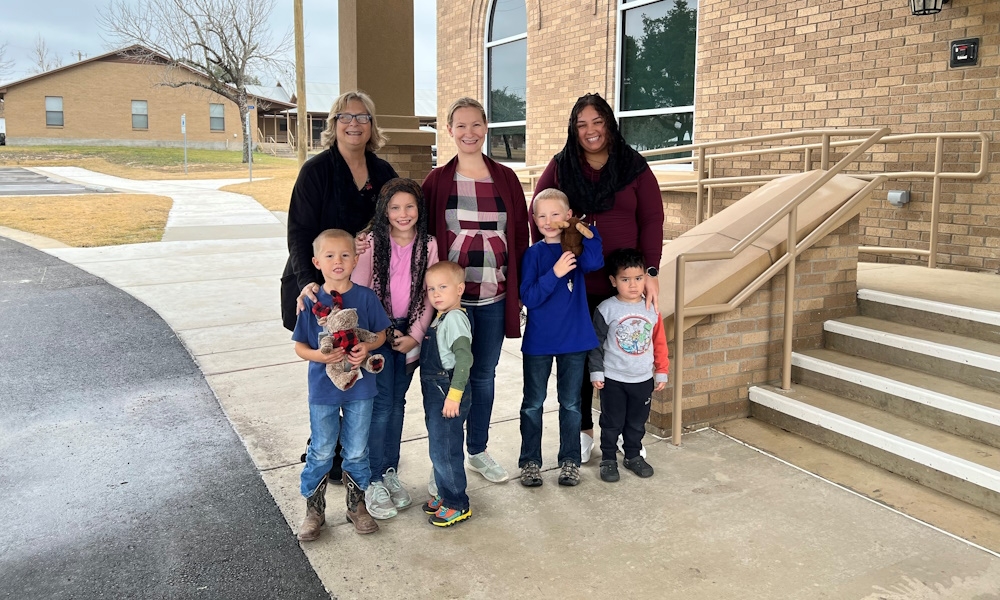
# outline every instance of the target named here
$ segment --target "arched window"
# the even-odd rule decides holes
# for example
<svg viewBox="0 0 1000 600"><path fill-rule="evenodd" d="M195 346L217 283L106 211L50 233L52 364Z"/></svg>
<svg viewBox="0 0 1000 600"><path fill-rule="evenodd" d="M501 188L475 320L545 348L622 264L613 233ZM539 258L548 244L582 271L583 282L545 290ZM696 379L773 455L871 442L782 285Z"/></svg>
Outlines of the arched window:
<svg viewBox="0 0 1000 600"><path fill-rule="evenodd" d="M496 160L508 162L525 162L526 104L527 39L527 16L525 0L493 0L486 30L485 50L486 62L486 106L489 122L488 155Z"/></svg>
<svg viewBox="0 0 1000 600"><path fill-rule="evenodd" d="M638 151L691 144L693 135L695 60L699 0L619 0L617 21L619 46L617 69L618 92L616 96L616 110L623 136Z"/></svg>

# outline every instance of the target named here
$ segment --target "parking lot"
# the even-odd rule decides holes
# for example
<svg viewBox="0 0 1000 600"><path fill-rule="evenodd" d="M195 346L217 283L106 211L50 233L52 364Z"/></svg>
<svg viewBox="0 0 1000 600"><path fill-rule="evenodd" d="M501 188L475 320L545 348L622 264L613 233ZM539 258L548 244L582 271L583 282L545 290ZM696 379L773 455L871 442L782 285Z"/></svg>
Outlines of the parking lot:
<svg viewBox="0 0 1000 600"><path fill-rule="evenodd" d="M116 190L108 188L88 187L73 183L57 180L21 167L0 167L0 196L81 194L88 193L112 193Z"/></svg>

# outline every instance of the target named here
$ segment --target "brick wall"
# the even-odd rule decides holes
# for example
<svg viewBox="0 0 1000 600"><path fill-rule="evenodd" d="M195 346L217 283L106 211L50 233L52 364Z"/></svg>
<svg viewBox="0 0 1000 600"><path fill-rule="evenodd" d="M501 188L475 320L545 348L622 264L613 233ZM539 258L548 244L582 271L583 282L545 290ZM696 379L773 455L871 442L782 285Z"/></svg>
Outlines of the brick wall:
<svg viewBox="0 0 1000 600"><path fill-rule="evenodd" d="M734 311L714 316L685 332L683 424L688 427L749 415L748 387L766 382L781 381L785 276L777 276ZM821 347L823 321L856 314L856 279L859 218L855 217L800 255L796 261L793 349L797 351ZM672 384L662 392L654 393L649 426L654 432L669 435L672 415ZM675 354L672 340L669 344L672 360Z"/></svg>
<svg viewBox="0 0 1000 600"><path fill-rule="evenodd" d="M31 143L111 143L125 145L181 145L183 141L180 125L181 114L186 114L187 139L190 146L240 149L242 142L240 114L235 104L209 91L194 87L174 88L156 85L164 80L164 66L130 63L111 58L78 65L10 87L5 96L8 145ZM64 125L60 127L45 126L45 96L61 96L63 100ZM148 109L148 130L132 129L131 100L146 100ZM211 131L209 121L209 103L221 103L225 108L225 131ZM255 113L250 120L256 122Z"/></svg>
<svg viewBox="0 0 1000 600"><path fill-rule="evenodd" d="M1000 67L1000 3L990 0L954 0L935 16L911 16L907 2L900 0L844 0L749 4L733 0L704 0L700 5L696 140L707 141L807 128L838 127L891 127L893 134L981 130L993 137L1000 128L1000 100L997 95ZM995 271L1000 268L1000 140L994 140L989 176L979 182L945 181L942 187L938 265L952 268ZM861 219L861 244L928 248L930 214L930 182L894 181L875 193L875 201ZM866 170L933 170L933 144L909 144L875 148ZM981 37L979 66L954 69L947 67L950 40ZM948 142L945 169L969 171L973 148L969 143ZM898 210L884 202L886 189L911 189L912 203ZM916 263L915 257L862 255L862 260ZM751 171L778 165L747 165Z"/></svg>
<svg viewBox="0 0 1000 600"><path fill-rule="evenodd" d="M391 164L400 177L412 178L420 183L431 169L431 158L429 146L401 145L394 145L391 142L382 147L378 152L378 156Z"/></svg>

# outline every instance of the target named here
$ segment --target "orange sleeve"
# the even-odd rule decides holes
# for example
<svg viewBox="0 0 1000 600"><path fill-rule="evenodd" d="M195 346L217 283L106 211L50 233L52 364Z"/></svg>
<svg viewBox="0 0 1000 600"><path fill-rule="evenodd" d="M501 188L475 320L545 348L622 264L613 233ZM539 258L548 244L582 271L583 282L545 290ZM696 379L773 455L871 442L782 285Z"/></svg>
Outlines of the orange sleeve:
<svg viewBox="0 0 1000 600"><path fill-rule="evenodd" d="M654 372L657 374L669 374L669 353L665 337L665 331L663 325L663 321L658 313L656 323L653 330L653 340Z"/></svg>

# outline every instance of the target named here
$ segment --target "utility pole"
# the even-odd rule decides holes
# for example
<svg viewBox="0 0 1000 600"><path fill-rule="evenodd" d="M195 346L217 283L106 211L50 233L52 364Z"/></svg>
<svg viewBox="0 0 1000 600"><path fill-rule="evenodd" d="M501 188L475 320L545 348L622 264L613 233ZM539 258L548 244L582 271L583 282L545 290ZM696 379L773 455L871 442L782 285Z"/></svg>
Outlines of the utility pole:
<svg viewBox="0 0 1000 600"><path fill-rule="evenodd" d="M309 132L307 126L306 92L305 73L304 36L303 11L303 0L294 0L294 13L293 17L294 23L295 45L296 79L297 113L297 159L300 167L306 161L308 138Z"/></svg>

